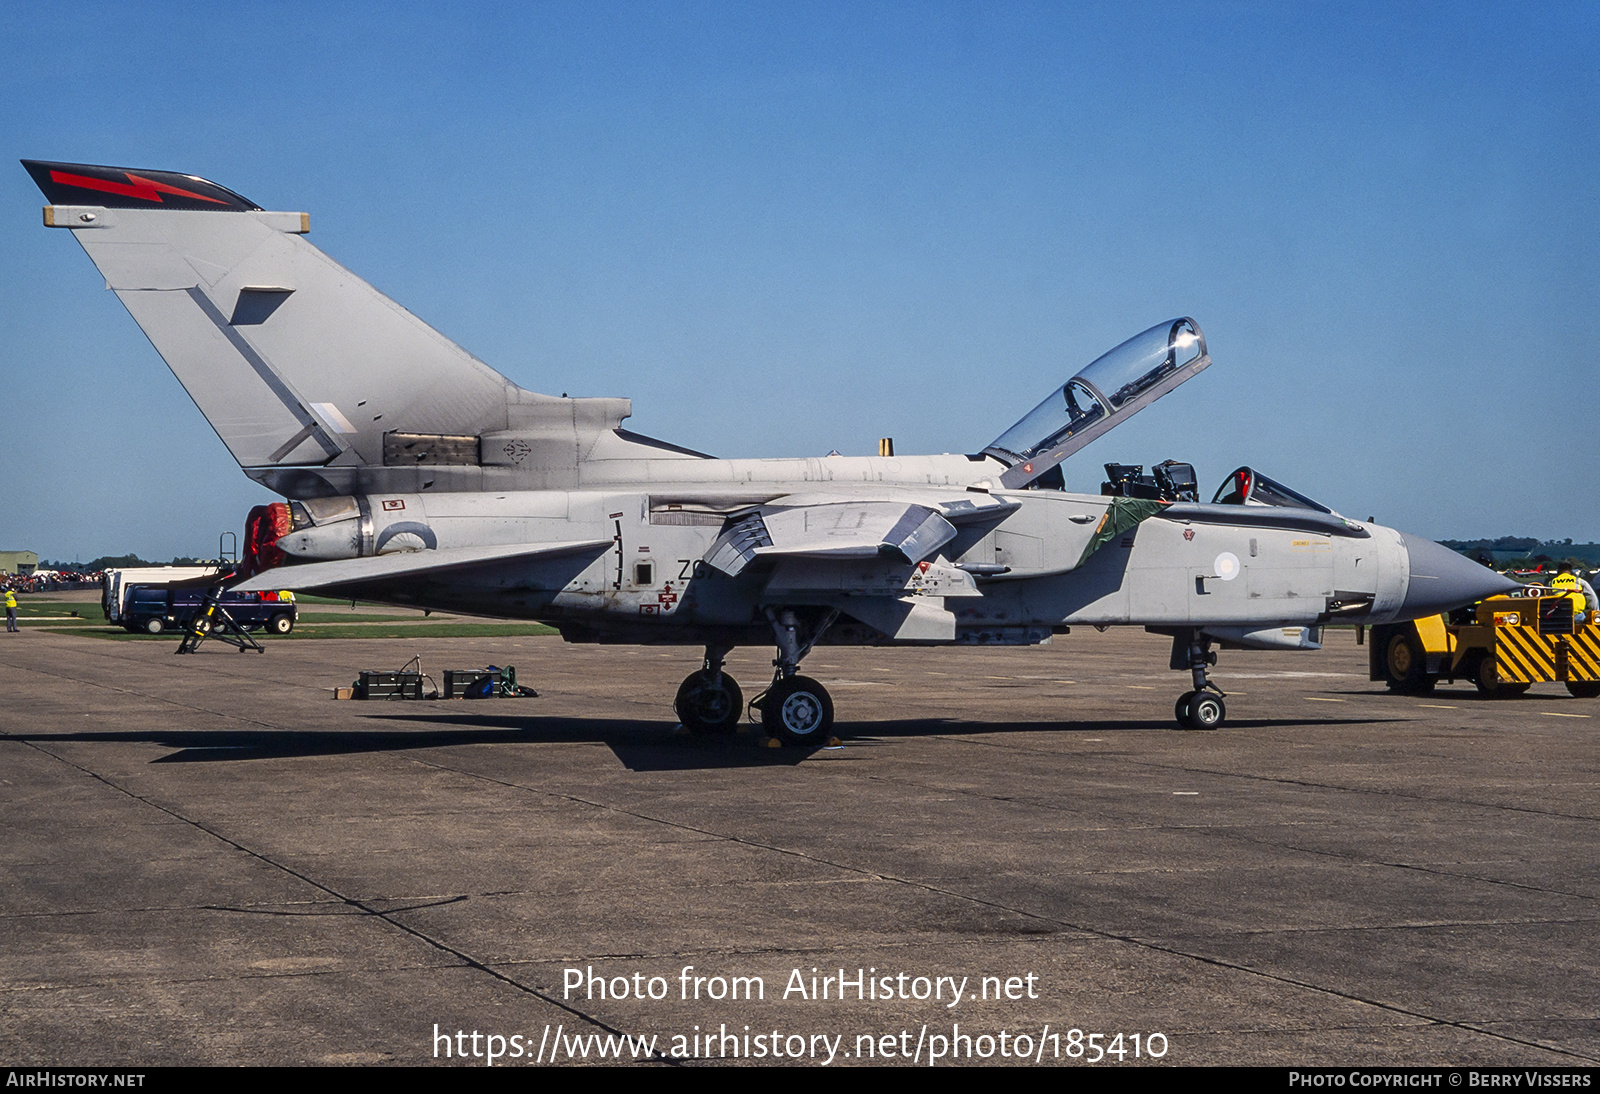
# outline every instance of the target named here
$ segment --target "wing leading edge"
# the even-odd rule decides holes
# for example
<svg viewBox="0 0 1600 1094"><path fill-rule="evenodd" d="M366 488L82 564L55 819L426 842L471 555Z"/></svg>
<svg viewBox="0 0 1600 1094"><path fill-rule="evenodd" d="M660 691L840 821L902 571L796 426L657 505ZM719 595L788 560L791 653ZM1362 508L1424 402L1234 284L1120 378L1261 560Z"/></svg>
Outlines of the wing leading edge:
<svg viewBox="0 0 1600 1094"><path fill-rule="evenodd" d="M613 548L614 540L606 539L549 543L450 548L397 553L378 556L277 567L263 572L234 587L241 592L272 590L309 591L337 586L402 577L417 577L436 572L455 571L471 566L516 560L556 557Z"/></svg>

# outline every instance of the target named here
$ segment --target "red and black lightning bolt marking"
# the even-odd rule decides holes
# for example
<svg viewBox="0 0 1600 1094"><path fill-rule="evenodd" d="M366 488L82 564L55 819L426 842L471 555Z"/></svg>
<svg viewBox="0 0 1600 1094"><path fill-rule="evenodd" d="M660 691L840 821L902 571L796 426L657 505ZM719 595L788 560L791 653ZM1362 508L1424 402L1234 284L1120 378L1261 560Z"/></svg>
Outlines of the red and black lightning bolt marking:
<svg viewBox="0 0 1600 1094"><path fill-rule="evenodd" d="M151 180L130 172L125 173L129 184L119 183L114 181L52 170L49 175L52 181L71 186L105 192L162 204L161 194L165 193L226 206L225 201Z"/></svg>

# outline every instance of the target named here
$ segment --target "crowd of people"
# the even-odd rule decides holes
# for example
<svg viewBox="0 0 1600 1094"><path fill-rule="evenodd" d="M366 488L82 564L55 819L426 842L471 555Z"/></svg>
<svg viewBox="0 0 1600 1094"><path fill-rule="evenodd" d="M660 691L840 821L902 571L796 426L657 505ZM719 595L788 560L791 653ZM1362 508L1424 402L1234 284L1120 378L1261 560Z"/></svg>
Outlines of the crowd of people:
<svg viewBox="0 0 1600 1094"><path fill-rule="evenodd" d="M81 573L72 571L38 570L28 574L0 574L0 592L28 593L79 590L101 587L102 572Z"/></svg>

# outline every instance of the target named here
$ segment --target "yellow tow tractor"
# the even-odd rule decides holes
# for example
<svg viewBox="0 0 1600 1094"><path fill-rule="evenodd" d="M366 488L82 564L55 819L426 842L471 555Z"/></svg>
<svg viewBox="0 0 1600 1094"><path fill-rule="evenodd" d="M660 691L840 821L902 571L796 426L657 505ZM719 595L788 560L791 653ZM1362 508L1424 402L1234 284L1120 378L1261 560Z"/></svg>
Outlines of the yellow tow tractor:
<svg viewBox="0 0 1600 1094"><path fill-rule="evenodd" d="M1600 698L1600 622L1582 608L1583 596L1534 584L1508 595L1496 596L1452 613L1405 623L1372 627L1369 655L1369 679L1385 681L1393 693L1426 694L1440 680L1471 680L1483 696L1496 698L1520 695L1536 682L1559 681L1577 698Z"/></svg>

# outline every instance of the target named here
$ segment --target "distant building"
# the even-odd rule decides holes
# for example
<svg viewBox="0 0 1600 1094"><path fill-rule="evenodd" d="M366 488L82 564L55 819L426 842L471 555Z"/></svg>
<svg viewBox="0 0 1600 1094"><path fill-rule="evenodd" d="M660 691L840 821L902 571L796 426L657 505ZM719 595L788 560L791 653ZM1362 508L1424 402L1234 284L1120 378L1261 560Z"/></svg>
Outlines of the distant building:
<svg viewBox="0 0 1600 1094"><path fill-rule="evenodd" d="M31 573L38 567L38 556L35 552L27 551L0 551L0 573L26 575Z"/></svg>

